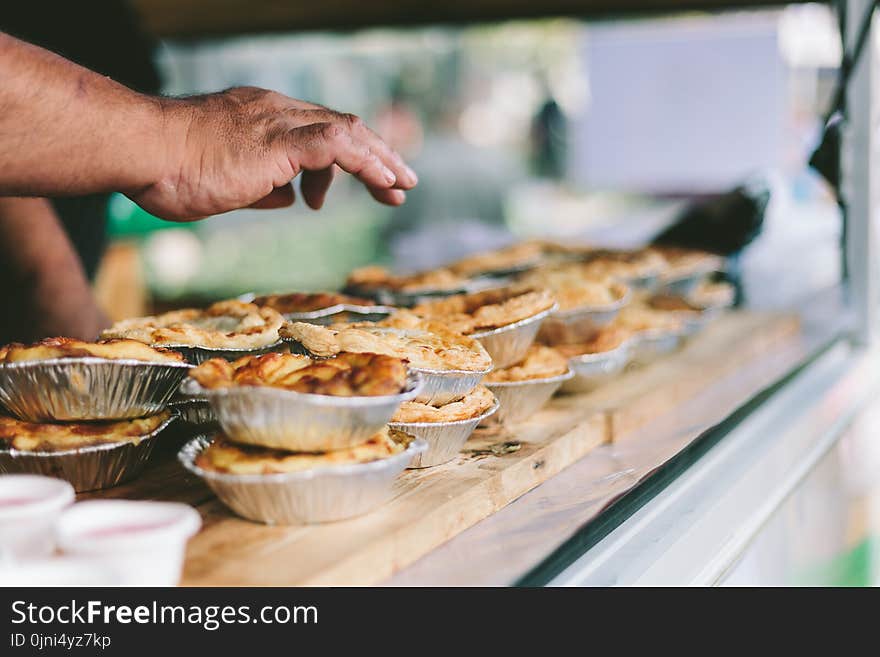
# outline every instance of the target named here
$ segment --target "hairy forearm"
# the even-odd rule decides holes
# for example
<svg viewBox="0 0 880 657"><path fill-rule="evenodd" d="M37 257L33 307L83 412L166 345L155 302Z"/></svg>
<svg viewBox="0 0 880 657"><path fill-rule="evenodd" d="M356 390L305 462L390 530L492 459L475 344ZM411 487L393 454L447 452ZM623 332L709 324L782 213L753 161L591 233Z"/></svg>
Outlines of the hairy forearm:
<svg viewBox="0 0 880 657"><path fill-rule="evenodd" d="M161 100L138 94L117 83L44 50L0 33L0 191L0 195L34 196L80 194L107 191L135 192L157 183L163 174L168 140L159 137L165 129Z"/></svg>
<svg viewBox="0 0 880 657"><path fill-rule="evenodd" d="M43 198L0 198L0 296L4 310L0 324L0 338L5 342L12 340L30 340L53 335L65 335L93 340L106 321L94 299L82 266L50 203Z"/></svg>

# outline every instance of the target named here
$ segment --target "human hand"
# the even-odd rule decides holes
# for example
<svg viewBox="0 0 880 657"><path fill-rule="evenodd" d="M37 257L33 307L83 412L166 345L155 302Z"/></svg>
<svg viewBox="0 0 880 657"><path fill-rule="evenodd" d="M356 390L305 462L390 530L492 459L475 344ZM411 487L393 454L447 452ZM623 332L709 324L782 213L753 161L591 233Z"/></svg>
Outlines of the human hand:
<svg viewBox="0 0 880 657"><path fill-rule="evenodd" d="M389 205L399 205L405 201L405 191L417 185L417 177L397 153L357 117L261 89L242 87L215 94L182 99L164 99L160 101L165 149L165 160L159 180L145 188L127 192L130 198L151 213L166 219L186 221L245 207L274 208L290 205L294 199L291 180L302 172L301 189L305 202L315 210L321 207L337 166L360 180L376 200Z"/></svg>

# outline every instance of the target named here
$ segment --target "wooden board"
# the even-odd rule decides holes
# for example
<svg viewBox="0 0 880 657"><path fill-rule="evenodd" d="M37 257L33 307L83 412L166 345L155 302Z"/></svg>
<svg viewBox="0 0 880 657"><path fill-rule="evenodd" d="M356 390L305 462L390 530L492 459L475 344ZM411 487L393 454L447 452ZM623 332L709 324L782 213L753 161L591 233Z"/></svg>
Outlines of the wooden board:
<svg viewBox="0 0 880 657"><path fill-rule="evenodd" d="M431 469L408 471L397 481L394 500L364 517L336 523L303 527L269 527L235 518L200 481L186 474L173 460L173 449L167 449L137 482L92 496L162 499L178 499L197 506L204 517L204 529L189 543L183 583L191 585L360 585L380 582L452 537L485 518L608 441L621 439L634 427L694 396L714 379L743 365L766 357L797 337L797 322L792 318L739 312L721 319L678 352L648 367L630 372L595 393L557 397L531 420L509 429L478 429L459 458L448 464ZM519 450L499 456L485 453L491 446L509 441L519 444Z"/></svg>

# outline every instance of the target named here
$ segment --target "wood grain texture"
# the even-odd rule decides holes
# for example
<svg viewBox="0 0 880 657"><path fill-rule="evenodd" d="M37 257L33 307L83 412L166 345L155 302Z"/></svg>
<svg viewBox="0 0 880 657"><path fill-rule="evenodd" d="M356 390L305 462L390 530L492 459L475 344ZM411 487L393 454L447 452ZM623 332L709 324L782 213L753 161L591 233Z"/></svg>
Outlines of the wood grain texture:
<svg viewBox="0 0 880 657"><path fill-rule="evenodd" d="M365 3L354 0L326 0L320 3L295 2L287 0L133 0L149 31L161 37L194 37L316 30L343 30L359 28L437 24L462 24L503 20L569 16L573 17L596 18L702 10L715 10L749 7L771 7L789 4L778 0L546 0L540 3L529 0L481 0L477 2L450 1L439 3L427 3L420 0L399 0Z"/></svg>
<svg viewBox="0 0 880 657"><path fill-rule="evenodd" d="M440 545L494 513L602 445L693 398L723 374L766 357L797 334L797 322L787 317L736 312L719 320L680 351L647 368L626 373L619 380L591 394L559 396L527 422L509 428L491 427L477 430L457 460L435 468L407 471L396 483L394 498L386 505L365 516L346 521L315 526L271 527L239 519L231 514L198 479L186 473L172 457L183 437L170 435L145 474L132 483L89 497L121 497L147 499L176 499L197 506L203 517L203 530L189 542L183 582L188 585L364 585L383 581ZM519 450L499 456L485 453L490 446L509 441L519 444Z"/></svg>

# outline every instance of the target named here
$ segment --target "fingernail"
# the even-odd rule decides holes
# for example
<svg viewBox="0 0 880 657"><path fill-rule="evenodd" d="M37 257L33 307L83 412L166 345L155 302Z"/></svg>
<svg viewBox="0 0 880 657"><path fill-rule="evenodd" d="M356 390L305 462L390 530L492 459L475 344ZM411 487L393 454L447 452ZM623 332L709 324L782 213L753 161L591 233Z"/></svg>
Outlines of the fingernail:
<svg viewBox="0 0 880 657"><path fill-rule="evenodd" d="M383 167L383 175L386 181L389 185L393 185L397 182L397 178L395 174L387 167Z"/></svg>

